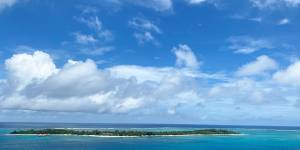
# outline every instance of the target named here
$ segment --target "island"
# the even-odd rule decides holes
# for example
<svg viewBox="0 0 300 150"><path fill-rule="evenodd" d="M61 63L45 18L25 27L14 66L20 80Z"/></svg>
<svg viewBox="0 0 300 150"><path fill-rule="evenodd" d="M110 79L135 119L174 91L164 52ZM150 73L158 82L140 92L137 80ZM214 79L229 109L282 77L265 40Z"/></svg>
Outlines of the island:
<svg viewBox="0 0 300 150"><path fill-rule="evenodd" d="M42 136L49 135L71 135L92 136L133 136L131 137L138 136L175 136L194 135L236 135L240 133L233 131L221 129L201 129L197 130L181 131L151 131L131 130L84 130L64 129L30 129L28 130L23 130L13 131L9 134L20 135L38 135Z"/></svg>

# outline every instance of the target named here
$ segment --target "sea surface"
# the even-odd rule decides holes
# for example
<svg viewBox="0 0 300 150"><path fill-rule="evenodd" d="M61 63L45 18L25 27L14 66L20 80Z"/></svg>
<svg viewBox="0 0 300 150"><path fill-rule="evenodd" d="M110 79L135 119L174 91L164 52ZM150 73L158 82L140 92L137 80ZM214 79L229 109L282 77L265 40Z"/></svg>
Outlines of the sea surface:
<svg viewBox="0 0 300 150"><path fill-rule="evenodd" d="M300 127L278 127L256 126L227 126L205 125L190 125L158 124L87 124L53 123L0 123L0 150L300 150ZM188 130L208 128L219 128L233 130L241 132L241 135L229 136L215 136L211 135L187 136L175 136L153 137L94 137L72 136L47 136L43 137L37 136L24 136L8 135L8 133L14 130L25 129L33 129L53 128L99 129L112 130L116 129L137 130L155 130L159 131L164 130Z"/></svg>

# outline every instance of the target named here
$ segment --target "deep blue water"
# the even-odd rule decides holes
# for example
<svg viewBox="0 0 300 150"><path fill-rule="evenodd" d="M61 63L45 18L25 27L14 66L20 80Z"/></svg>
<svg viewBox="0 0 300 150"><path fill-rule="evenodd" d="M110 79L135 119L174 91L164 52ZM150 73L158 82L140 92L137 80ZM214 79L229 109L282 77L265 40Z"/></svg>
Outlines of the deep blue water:
<svg viewBox="0 0 300 150"><path fill-rule="evenodd" d="M183 125L139 124L82 124L30 123L0 123L0 150L300 150L300 127L275 127L253 126L224 126L202 125ZM192 136L170 137L118 137L120 138L112 137L91 137L69 136L48 136L44 137L32 136L19 136L7 135L10 131L18 129L25 129L28 128L81 128L124 129L160 130L186 130L204 128L225 128L239 131L244 135L234 136Z"/></svg>

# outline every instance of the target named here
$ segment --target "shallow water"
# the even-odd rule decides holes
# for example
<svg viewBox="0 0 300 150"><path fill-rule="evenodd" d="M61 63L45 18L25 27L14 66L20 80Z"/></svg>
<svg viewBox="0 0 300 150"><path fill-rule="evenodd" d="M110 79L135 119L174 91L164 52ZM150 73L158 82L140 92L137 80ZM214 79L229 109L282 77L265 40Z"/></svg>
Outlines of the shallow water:
<svg viewBox="0 0 300 150"><path fill-rule="evenodd" d="M128 124L124 125L106 124L35 124L21 123L17 124L13 123L0 123L0 149L3 150L182 150L222 150L220 149L229 150L300 150L300 131L298 128L286 127L264 127L220 126L208 126L186 125L133 125ZM239 131L244 135L236 136L190 136L168 137L92 137L70 136L48 136L44 137L34 136L21 136L5 135L9 132L16 129L41 128L89 128L122 129L161 130L186 130L204 128L227 128Z"/></svg>

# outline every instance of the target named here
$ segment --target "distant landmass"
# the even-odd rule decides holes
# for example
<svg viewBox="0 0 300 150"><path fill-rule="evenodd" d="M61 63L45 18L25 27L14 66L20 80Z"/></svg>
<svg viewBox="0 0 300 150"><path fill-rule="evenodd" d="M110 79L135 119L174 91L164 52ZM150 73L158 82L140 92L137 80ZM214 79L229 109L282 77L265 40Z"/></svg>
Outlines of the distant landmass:
<svg viewBox="0 0 300 150"><path fill-rule="evenodd" d="M22 135L33 135L31 134L38 135L79 135L100 136L165 136L196 135L224 135L239 134L239 132L221 129L205 129L186 131L153 131L123 130L84 130L64 129L32 129L28 130L23 130L13 131L9 134Z"/></svg>

